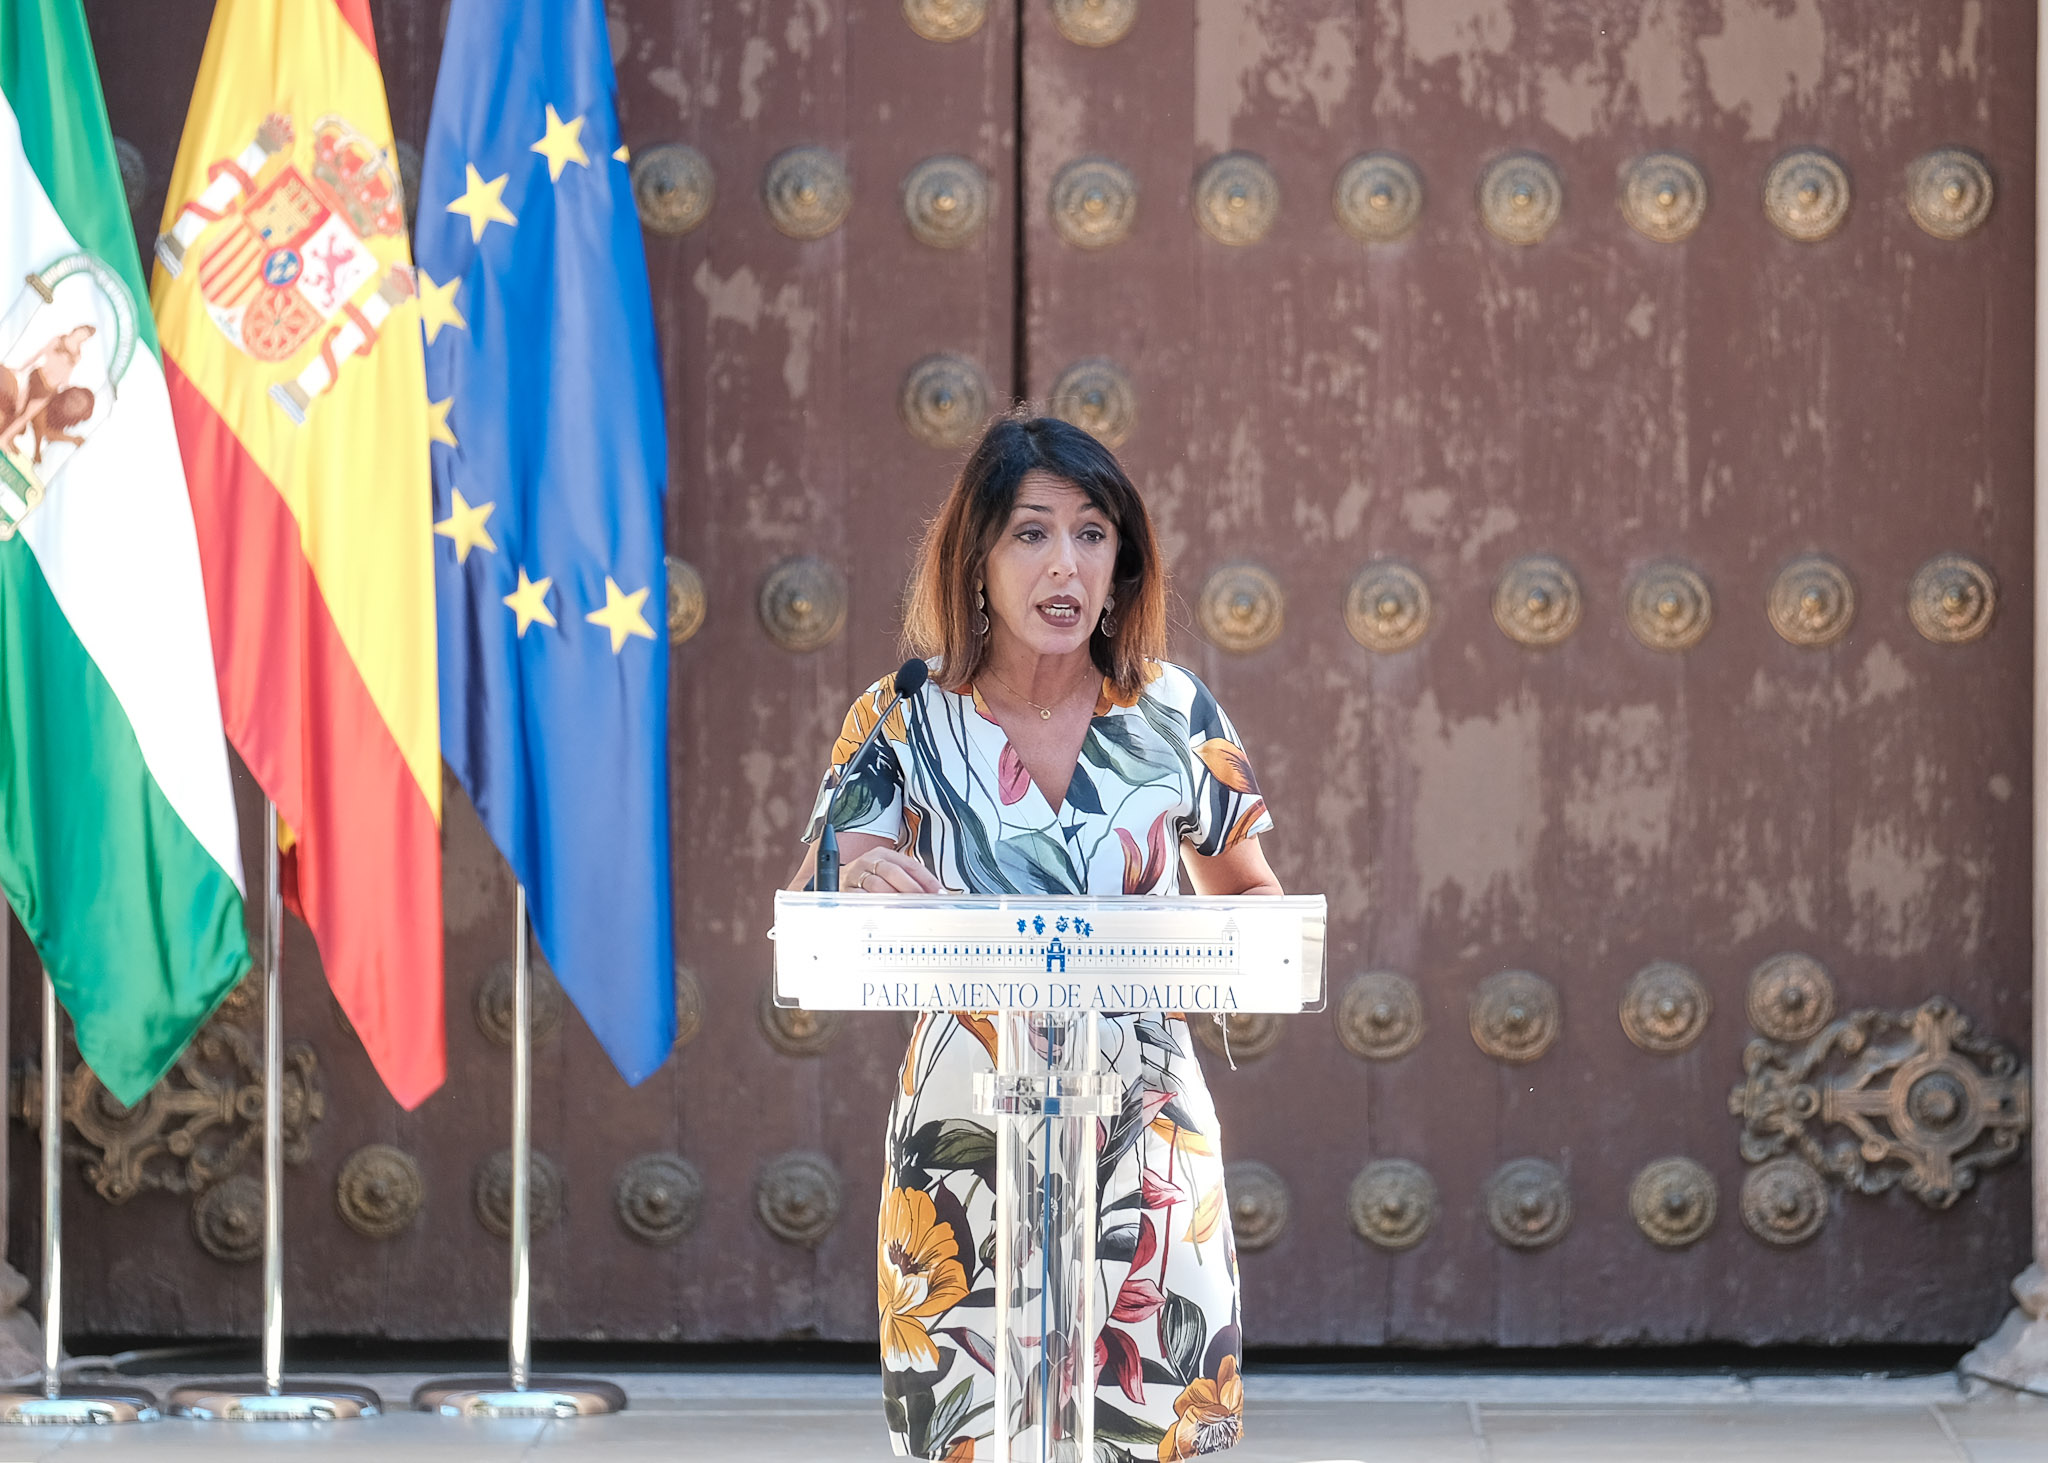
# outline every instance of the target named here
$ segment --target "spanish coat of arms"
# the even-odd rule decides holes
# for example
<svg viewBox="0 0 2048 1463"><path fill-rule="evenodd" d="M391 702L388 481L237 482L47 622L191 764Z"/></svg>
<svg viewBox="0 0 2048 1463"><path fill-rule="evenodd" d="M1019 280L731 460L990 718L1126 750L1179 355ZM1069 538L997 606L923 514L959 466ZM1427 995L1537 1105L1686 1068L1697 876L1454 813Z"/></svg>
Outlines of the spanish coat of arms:
<svg viewBox="0 0 2048 1463"><path fill-rule="evenodd" d="M404 239L405 217L400 179L388 153L337 115L322 116L313 124L311 165L303 170L292 157L296 131L290 116L266 116L241 154L211 163L206 187L157 241L157 258L174 278L194 266L199 290L211 320L234 346L259 362L285 365L313 346L316 352L295 375L272 386L270 395L295 423L303 423L315 400L335 384L349 355L369 355L391 310L415 293L412 272L402 256L385 263L373 241Z"/></svg>

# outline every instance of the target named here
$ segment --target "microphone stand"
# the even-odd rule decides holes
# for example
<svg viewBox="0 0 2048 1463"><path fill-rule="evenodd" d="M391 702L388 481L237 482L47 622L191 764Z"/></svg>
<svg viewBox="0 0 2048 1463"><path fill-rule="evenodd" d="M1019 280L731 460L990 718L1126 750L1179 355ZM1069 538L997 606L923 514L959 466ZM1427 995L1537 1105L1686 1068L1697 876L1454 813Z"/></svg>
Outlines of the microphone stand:
<svg viewBox="0 0 2048 1463"><path fill-rule="evenodd" d="M807 887L816 892L839 892L841 866L838 839L832 820L853 774L879 738L887 722L904 700L922 687L929 673L924 662L912 659L897 671L891 682L894 697L886 707L879 708L876 720L854 752L836 772L818 841L818 850L813 878Z"/></svg>
<svg viewBox="0 0 2048 1463"><path fill-rule="evenodd" d="M835 770L832 785L832 796L828 801L822 829L819 838L812 888L819 892L838 892L840 888L841 861L837 834L831 820L846 780L846 772L854 764L851 758L844 767Z"/></svg>

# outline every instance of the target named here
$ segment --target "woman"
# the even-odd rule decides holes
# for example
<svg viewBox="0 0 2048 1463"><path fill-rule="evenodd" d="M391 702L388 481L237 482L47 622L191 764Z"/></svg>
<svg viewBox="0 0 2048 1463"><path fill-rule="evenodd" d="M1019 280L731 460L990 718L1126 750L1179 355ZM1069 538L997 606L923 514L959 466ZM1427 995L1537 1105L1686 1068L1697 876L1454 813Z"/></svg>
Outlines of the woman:
<svg viewBox="0 0 2048 1463"><path fill-rule="evenodd" d="M1165 661L1165 574L1143 504L1113 455L1086 433L1055 419L1000 419L981 439L925 539L906 621L906 645L931 659L932 680L896 711L837 806L845 891L1175 895L1182 867L1201 895L1281 894L1258 840L1272 824L1232 725L1197 678ZM1242 1434L1236 1268L1215 1118L1184 1015L1103 1017L1102 1052L1138 1099L1107 1127L1098 1258L1104 1328L1098 1341L1097 1435L1141 1458L1178 1459L1228 1449ZM993 1148L971 1098L974 1074L994 1065L994 1023L970 1012L920 1018L892 1106L881 1217L878 1288L887 1415L897 1453L955 1463L992 1456ZM853 754L889 694L887 678L855 702L834 752L835 769ZM805 839L815 841L835 777L829 774ZM815 848L791 886L808 881Z"/></svg>

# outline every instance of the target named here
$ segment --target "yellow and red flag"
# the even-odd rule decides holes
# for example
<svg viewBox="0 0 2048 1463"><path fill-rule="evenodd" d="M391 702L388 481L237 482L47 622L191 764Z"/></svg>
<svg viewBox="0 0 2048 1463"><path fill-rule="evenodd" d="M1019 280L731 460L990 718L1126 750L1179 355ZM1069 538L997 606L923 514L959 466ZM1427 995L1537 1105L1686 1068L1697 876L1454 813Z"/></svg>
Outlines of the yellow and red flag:
<svg viewBox="0 0 2048 1463"><path fill-rule="evenodd" d="M366 0L218 0L169 192L152 291L168 384L194 507L227 734L294 834L296 902L317 940L330 984L390 1092L411 1109L444 1079L440 857L440 773L428 407L414 279L388 110Z"/></svg>

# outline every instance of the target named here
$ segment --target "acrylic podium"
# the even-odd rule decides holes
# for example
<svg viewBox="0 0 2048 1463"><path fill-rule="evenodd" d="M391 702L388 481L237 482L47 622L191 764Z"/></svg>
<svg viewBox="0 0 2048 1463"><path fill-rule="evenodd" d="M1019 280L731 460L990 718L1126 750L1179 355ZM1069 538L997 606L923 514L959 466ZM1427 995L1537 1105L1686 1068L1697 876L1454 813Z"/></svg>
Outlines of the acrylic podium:
<svg viewBox="0 0 2048 1463"><path fill-rule="evenodd" d="M1242 1013L1294 1013L1323 1005L1326 904L1322 896L1117 898L1058 896L932 896L783 892L775 900L776 999L781 1004L812 1010L993 1013L998 1033L996 1068L977 1079L976 1104L997 1132L993 1457L1000 1463L1094 1463L1094 1340L1102 1322L1095 1273L1098 1120L1117 1117L1124 1099L1121 1078L1102 1067L1098 1016L1130 1012L1185 1012L1191 1021Z"/></svg>

